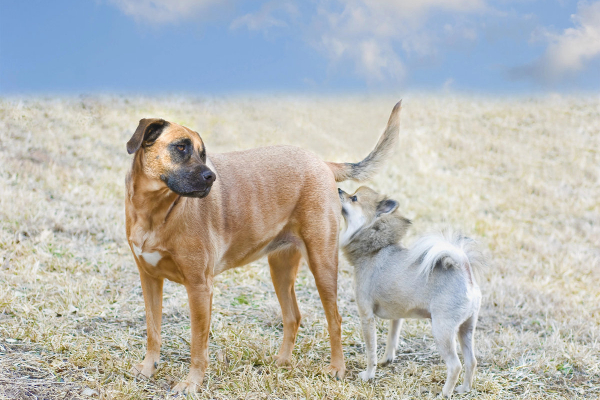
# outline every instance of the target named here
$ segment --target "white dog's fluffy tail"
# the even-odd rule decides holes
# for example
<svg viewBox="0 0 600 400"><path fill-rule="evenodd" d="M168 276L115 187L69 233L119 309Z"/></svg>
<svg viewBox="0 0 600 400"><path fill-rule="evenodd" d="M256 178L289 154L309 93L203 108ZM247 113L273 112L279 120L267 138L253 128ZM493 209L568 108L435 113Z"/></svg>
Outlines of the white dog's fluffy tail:
<svg viewBox="0 0 600 400"><path fill-rule="evenodd" d="M440 265L444 268L456 267L465 269L471 283L475 282L473 274L473 267L477 268L483 264L482 256L475 248L473 240L458 233L449 231L444 233L430 234L419 239L411 248L408 253L407 263L418 266L417 274L423 276L427 279L436 266Z"/></svg>

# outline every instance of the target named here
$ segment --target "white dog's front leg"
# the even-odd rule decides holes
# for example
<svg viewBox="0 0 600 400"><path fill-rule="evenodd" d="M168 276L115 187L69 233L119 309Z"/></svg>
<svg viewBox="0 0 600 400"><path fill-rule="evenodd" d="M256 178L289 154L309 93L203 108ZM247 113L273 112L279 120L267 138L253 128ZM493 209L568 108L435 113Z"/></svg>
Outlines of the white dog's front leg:
<svg viewBox="0 0 600 400"><path fill-rule="evenodd" d="M390 363L394 360L396 351L398 344L399 336L403 321L403 319L399 319L395 320L389 320L389 328L387 340L385 353L383 357L379 360L379 365L386 365Z"/></svg>
<svg viewBox="0 0 600 400"><path fill-rule="evenodd" d="M377 349L377 337L374 317L372 313L365 315L361 314L361 325L366 347L367 367L366 371L359 373L359 377L363 380L369 380L374 378L377 365L377 357L376 353Z"/></svg>

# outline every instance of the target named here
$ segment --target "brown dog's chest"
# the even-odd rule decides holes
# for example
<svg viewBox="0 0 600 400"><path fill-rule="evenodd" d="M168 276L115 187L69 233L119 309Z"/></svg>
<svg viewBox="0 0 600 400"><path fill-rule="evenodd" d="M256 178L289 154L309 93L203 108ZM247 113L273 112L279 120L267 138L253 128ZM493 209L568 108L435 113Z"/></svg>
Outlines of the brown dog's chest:
<svg viewBox="0 0 600 400"><path fill-rule="evenodd" d="M152 231L147 231L140 228L132 230L136 233L130 236L129 241L132 251L136 257L140 261L139 265L146 273L154 277L161 278L165 278L175 282L182 283L184 279L180 269L175 260L171 251L163 246L165 242L161 237L160 232Z"/></svg>

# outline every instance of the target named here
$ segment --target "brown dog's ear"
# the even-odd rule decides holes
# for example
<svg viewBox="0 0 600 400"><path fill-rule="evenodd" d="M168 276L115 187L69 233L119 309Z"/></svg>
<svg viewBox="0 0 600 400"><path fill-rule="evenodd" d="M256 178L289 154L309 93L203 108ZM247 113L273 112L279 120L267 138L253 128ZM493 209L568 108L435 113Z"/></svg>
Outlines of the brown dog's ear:
<svg viewBox="0 0 600 400"><path fill-rule="evenodd" d="M376 211L377 218L378 217L383 214L387 214L391 213L397 209L399 205L400 204L396 201L392 199L386 199L379 202Z"/></svg>
<svg viewBox="0 0 600 400"><path fill-rule="evenodd" d="M128 154L133 154L140 148L143 142L153 142L159 137L163 130L168 124L168 122L162 119L154 118L145 119L145 118L140 120L139 124L135 132L131 138L127 143L127 148Z"/></svg>

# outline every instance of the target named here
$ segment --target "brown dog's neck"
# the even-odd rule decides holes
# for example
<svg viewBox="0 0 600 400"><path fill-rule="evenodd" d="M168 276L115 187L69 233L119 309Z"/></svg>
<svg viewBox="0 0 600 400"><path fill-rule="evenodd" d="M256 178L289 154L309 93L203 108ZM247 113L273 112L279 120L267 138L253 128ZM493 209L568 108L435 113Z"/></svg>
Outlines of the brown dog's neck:
<svg viewBox="0 0 600 400"><path fill-rule="evenodd" d="M180 200L180 196L172 191L162 182L149 178L144 174L140 159L133 161L132 170L127 178L127 196L133 207L136 211L135 219L137 223L141 223L146 229L150 230L157 226L162 225L166 219ZM138 177L134 182L131 178L131 174Z"/></svg>
<svg viewBox="0 0 600 400"><path fill-rule="evenodd" d="M141 188L135 189L131 197L131 201L137 213L137 218L147 222L150 228L163 224L181 197L165 187L164 189L152 190L146 190Z"/></svg>

